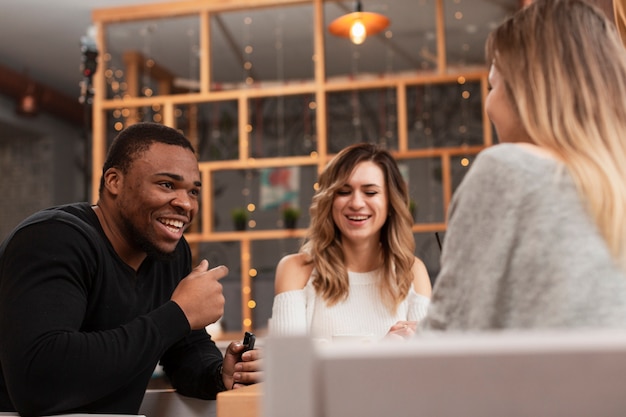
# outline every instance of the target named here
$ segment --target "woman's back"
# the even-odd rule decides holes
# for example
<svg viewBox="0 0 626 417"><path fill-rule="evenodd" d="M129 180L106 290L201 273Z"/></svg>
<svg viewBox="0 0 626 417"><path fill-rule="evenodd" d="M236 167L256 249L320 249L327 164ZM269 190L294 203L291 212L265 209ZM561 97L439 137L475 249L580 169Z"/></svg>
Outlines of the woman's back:
<svg viewBox="0 0 626 417"><path fill-rule="evenodd" d="M626 327L626 277L613 258L606 244L588 213L570 176L564 166L555 159L538 155L519 145L503 144L482 151L453 197L442 259L442 269L437 279L428 316L421 326L426 329L488 330L493 329Z"/></svg>

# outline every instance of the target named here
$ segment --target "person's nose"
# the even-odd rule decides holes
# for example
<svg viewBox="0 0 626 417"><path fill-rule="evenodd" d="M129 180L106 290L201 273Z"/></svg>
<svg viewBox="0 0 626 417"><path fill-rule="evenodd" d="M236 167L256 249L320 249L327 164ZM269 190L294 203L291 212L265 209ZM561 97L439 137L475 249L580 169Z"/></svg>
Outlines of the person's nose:
<svg viewBox="0 0 626 417"><path fill-rule="evenodd" d="M364 206L364 199L362 193L358 192L353 192L350 199L349 204L350 204L350 208L354 209L358 209Z"/></svg>
<svg viewBox="0 0 626 417"><path fill-rule="evenodd" d="M175 198L170 202L174 207L178 208L182 211L188 213L192 211L194 206L194 203L188 193L184 190L179 190L176 194Z"/></svg>

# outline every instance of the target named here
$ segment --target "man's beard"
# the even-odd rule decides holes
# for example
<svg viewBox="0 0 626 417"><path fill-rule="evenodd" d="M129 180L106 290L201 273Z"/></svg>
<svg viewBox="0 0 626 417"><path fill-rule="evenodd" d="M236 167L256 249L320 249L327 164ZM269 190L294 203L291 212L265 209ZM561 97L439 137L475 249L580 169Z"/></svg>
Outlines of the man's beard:
<svg viewBox="0 0 626 417"><path fill-rule="evenodd" d="M150 241L147 236L141 233L128 218L122 216L122 220L127 234L132 240L134 246L138 247L146 253L148 257L154 258L160 260L171 260L175 258L175 251L169 252L165 252L161 250Z"/></svg>

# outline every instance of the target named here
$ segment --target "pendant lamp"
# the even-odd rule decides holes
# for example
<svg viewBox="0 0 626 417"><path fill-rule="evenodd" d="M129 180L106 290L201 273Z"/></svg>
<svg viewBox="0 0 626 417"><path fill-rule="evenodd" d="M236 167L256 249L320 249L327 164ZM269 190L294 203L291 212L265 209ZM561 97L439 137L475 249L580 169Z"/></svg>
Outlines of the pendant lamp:
<svg viewBox="0 0 626 417"><path fill-rule="evenodd" d="M369 12L363 12L361 1L357 1L355 5L355 11L340 17L331 22L328 28L329 32L336 36L349 38L354 44L358 45L363 43L367 37L379 33L389 26L390 20L385 16L377 13Z"/></svg>
<svg viewBox="0 0 626 417"><path fill-rule="evenodd" d="M25 77L26 83L26 87L23 93L18 97L17 101L16 110L15 108L16 113L22 116L32 117L38 114L39 106L39 101L37 95L37 88L35 82L26 75Z"/></svg>

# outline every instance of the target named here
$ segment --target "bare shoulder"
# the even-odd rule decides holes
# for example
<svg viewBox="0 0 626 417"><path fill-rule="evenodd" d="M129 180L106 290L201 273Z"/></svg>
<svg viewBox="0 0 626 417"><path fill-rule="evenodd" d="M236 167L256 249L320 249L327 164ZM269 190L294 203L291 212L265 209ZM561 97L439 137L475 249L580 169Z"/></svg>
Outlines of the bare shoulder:
<svg viewBox="0 0 626 417"><path fill-rule="evenodd" d="M431 296L432 290L431 281L427 270L425 265L421 259L415 257L415 261L412 267L413 279L413 287L416 293L429 297Z"/></svg>
<svg viewBox="0 0 626 417"><path fill-rule="evenodd" d="M307 256L301 253L287 255L280 260L276 268L275 281L275 294L293 290L298 290L304 288L308 280L313 269L313 265L306 262Z"/></svg>

